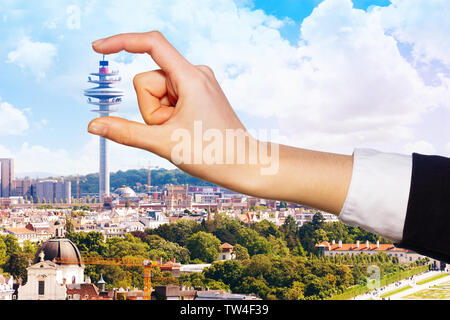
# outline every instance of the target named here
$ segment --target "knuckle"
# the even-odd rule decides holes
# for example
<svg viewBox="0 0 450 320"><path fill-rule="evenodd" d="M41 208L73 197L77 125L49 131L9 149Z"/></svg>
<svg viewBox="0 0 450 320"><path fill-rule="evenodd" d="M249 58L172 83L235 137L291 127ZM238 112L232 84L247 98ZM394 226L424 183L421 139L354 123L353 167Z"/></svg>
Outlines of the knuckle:
<svg viewBox="0 0 450 320"><path fill-rule="evenodd" d="M209 76L214 76L214 71L209 66L203 65L199 65L198 68L200 70L204 73Z"/></svg>
<svg viewBox="0 0 450 320"><path fill-rule="evenodd" d="M143 81L144 75L144 73L138 73L140 74L136 74L133 79L133 84L135 88L137 88L141 86Z"/></svg>
<svg viewBox="0 0 450 320"><path fill-rule="evenodd" d="M152 40L157 41L165 39L163 35L160 31L157 30L149 32L149 36Z"/></svg>
<svg viewBox="0 0 450 320"><path fill-rule="evenodd" d="M200 70L197 74L195 83L196 83L199 89L210 91L215 91L217 85L214 76Z"/></svg>

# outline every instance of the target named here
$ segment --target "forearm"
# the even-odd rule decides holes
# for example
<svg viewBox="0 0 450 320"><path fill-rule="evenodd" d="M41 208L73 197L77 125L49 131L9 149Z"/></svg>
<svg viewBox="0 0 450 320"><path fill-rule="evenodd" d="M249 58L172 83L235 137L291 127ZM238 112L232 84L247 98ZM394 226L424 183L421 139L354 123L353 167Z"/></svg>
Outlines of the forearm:
<svg viewBox="0 0 450 320"><path fill-rule="evenodd" d="M217 165L212 165L205 171L203 166L180 166L181 169L185 170L198 177L237 192L261 198L279 200L301 204L339 215L344 202L346 198L352 175L353 161L353 156L321 152L297 148L284 145L278 145L278 152L273 152L275 146L269 143L268 150L272 150L272 169L268 171L268 164L261 164L261 160L256 164L249 164L250 154L247 148L247 164ZM266 170L264 175L262 169ZM273 164L276 160L276 165Z"/></svg>
<svg viewBox="0 0 450 320"><path fill-rule="evenodd" d="M351 179L353 164L353 156L321 152L297 148L283 145L279 145L279 164L278 171L272 175L262 175L258 172L254 172L255 176L251 183L243 181L243 185L247 185L249 189L247 193L259 197L286 201L300 204L312 207L339 215L347 194ZM250 179L247 175L246 179Z"/></svg>

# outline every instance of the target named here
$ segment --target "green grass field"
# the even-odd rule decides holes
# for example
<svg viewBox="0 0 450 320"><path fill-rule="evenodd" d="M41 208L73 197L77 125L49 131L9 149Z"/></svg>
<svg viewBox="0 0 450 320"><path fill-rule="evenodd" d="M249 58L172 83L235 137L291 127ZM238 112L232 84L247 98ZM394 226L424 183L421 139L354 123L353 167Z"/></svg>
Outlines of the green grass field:
<svg viewBox="0 0 450 320"><path fill-rule="evenodd" d="M412 288L411 286L405 286L407 287L402 287L402 288L387 292L387 293L380 296L381 298L385 298L391 296L395 294L406 290Z"/></svg>
<svg viewBox="0 0 450 320"><path fill-rule="evenodd" d="M426 300L450 300L450 280L445 282L438 285L435 285L430 288L422 290L410 295L403 297L403 299L412 299L419 300L417 299ZM447 276L447 274L442 274L423 280L417 284L423 284Z"/></svg>
<svg viewBox="0 0 450 320"><path fill-rule="evenodd" d="M445 289L450 290L450 281L449 281L442 283L438 285L435 285L431 288Z"/></svg>
<svg viewBox="0 0 450 320"><path fill-rule="evenodd" d="M450 290L446 289L435 288L431 288L429 289L425 289L402 298L405 299L411 299L416 300L420 299L425 300L450 300Z"/></svg>
<svg viewBox="0 0 450 320"><path fill-rule="evenodd" d="M438 279L448 276L448 274L447 273L444 273L437 275L433 277L431 277L427 279L423 280L419 282L416 283L419 285L421 285Z"/></svg>

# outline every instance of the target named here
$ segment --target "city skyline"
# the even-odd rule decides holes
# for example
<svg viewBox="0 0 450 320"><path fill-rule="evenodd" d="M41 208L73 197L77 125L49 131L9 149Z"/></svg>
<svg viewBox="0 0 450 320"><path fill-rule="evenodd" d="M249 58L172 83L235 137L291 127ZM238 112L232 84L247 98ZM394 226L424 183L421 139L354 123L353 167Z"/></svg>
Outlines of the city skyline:
<svg viewBox="0 0 450 320"><path fill-rule="evenodd" d="M450 254L448 248L449 207L445 193L449 188L450 135L450 1L442 0L118 0L102 1L42 0L38 2L8 0L0 2L0 223L0 300L155 300L185 300L185 307L168 309L166 314L263 316L287 312L273 307L274 300L450 300ZM193 304L189 300L217 300L225 303L220 309ZM249 305L236 300L253 300Z"/></svg>
<svg viewBox="0 0 450 320"><path fill-rule="evenodd" d="M242 121L248 128L280 129L280 142L301 147L351 154L353 147L373 147L384 151L450 154L449 130L446 125L450 119L449 104L450 63L446 54L450 44L443 14L449 5L443 2L432 4L426 1L393 1L307 0L300 4L288 0L275 3L264 1L208 1L187 7L180 1L173 1L163 6L157 1L142 2L114 1L110 7L102 8L96 3L81 1L77 6L67 1L57 2L45 1L37 7L20 8L13 2L0 6L0 13L3 45L0 49L0 64L3 71L0 77L0 157L17 159L16 174L46 172L52 175L86 174L97 171L98 159L97 138L88 134L86 128L92 116L79 92L86 88L85 75L95 68L99 59L89 46L92 40L119 32L159 30L193 63L210 65ZM120 69L123 79L121 86L128 98L122 105L119 116L141 121L132 84L134 74L156 68L155 64L146 56L121 53L108 56L113 69ZM169 162L146 152L111 143L111 170L143 168L150 162L161 167L174 168ZM124 10L137 13L128 17L121 15Z"/></svg>

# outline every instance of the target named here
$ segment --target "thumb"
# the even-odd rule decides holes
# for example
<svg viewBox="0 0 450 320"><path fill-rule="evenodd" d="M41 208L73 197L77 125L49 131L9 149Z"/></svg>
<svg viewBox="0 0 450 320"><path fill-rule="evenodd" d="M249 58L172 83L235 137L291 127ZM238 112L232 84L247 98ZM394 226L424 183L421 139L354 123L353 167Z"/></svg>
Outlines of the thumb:
<svg viewBox="0 0 450 320"><path fill-rule="evenodd" d="M141 123L127 120L122 118L114 117L107 117L97 118L91 121L88 126L88 132L105 138L121 144L146 150L157 154L164 157L165 153L163 147L161 129Z"/></svg>

